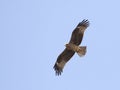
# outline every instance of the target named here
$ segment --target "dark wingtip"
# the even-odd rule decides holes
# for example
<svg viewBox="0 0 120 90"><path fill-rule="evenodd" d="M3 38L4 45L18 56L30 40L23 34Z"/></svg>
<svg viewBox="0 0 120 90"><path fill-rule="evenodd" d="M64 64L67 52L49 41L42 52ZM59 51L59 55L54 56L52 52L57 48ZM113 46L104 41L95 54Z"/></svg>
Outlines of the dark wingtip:
<svg viewBox="0 0 120 90"><path fill-rule="evenodd" d="M53 67L55 71L56 76L62 75L60 74L64 71L56 64L58 63L55 63L54 67Z"/></svg>
<svg viewBox="0 0 120 90"><path fill-rule="evenodd" d="M78 26L83 26L88 27L90 23L89 23L88 19L84 19L83 21L78 24Z"/></svg>

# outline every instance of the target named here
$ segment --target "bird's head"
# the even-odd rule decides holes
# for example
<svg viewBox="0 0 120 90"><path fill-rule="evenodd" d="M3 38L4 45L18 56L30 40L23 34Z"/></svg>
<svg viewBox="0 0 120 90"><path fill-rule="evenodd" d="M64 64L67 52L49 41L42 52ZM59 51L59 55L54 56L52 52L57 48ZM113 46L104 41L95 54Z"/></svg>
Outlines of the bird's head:
<svg viewBox="0 0 120 90"><path fill-rule="evenodd" d="M65 43L65 47L68 47L70 45L66 44Z"/></svg>

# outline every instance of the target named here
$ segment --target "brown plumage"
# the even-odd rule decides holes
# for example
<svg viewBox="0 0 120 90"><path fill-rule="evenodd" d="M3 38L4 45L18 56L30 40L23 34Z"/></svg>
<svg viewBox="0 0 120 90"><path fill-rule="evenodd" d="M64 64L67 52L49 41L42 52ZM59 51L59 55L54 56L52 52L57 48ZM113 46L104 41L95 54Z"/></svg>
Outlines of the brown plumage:
<svg viewBox="0 0 120 90"><path fill-rule="evenodd" d="M84 32L89 25L89 21L84 19L84 20L77 25L77 27L73 30L71 38L68 44L66 44L66 48L64 50L58 57L56 62L54 66L54 69L56 73L56 75L61 75L61 74L63 71L63 69L65 65L71 58L75 53L75 52L78 53L79 56L81 56L85 55L86 51L86 46L79 46L81 43L83 38Z"/></svg>

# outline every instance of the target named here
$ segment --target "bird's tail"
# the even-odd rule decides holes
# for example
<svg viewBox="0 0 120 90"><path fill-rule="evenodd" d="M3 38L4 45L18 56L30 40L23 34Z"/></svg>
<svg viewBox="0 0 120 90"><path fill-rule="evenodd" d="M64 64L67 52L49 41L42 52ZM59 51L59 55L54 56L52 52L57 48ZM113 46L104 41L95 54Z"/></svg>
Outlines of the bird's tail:
<svg viewBox="0 0 120 90"><path fill-rule="evenodd" d="M85 55L86 53L86 46L80 46L78 50L76 51L79 56L81 57Z"/></svg>

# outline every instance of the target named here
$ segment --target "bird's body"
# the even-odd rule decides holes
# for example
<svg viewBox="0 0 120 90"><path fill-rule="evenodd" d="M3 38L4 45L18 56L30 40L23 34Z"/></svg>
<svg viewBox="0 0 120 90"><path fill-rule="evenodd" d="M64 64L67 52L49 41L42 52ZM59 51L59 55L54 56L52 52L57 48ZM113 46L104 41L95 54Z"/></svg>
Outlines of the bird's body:
<svg viewBox="0 0 120 90"><path fill-rule="evenodd" d="M56 62L54 66L55 72L56 70L56 75L61 75L62 72L65 65L71 58L75 53L75 52L79 54L78 55L82 56L85 55L86 50L86 46L83 46L79 47L80 43L81 44L83 37L85 29L89 26L89 21L87 20L83 20L83 21L79 23L72 33L71 39L70 40L68 44L66 44L66 48L64 50L58 57Z"/></svg>
<svg viewBox="0 0 120 90"><path fill-rule="evenodd" d="M74 44L70 43L68 44L66 44L66 48L69 50L71 50L77 53L80 57L85 55L86 51L86 46L78 46Z"/></svg>

